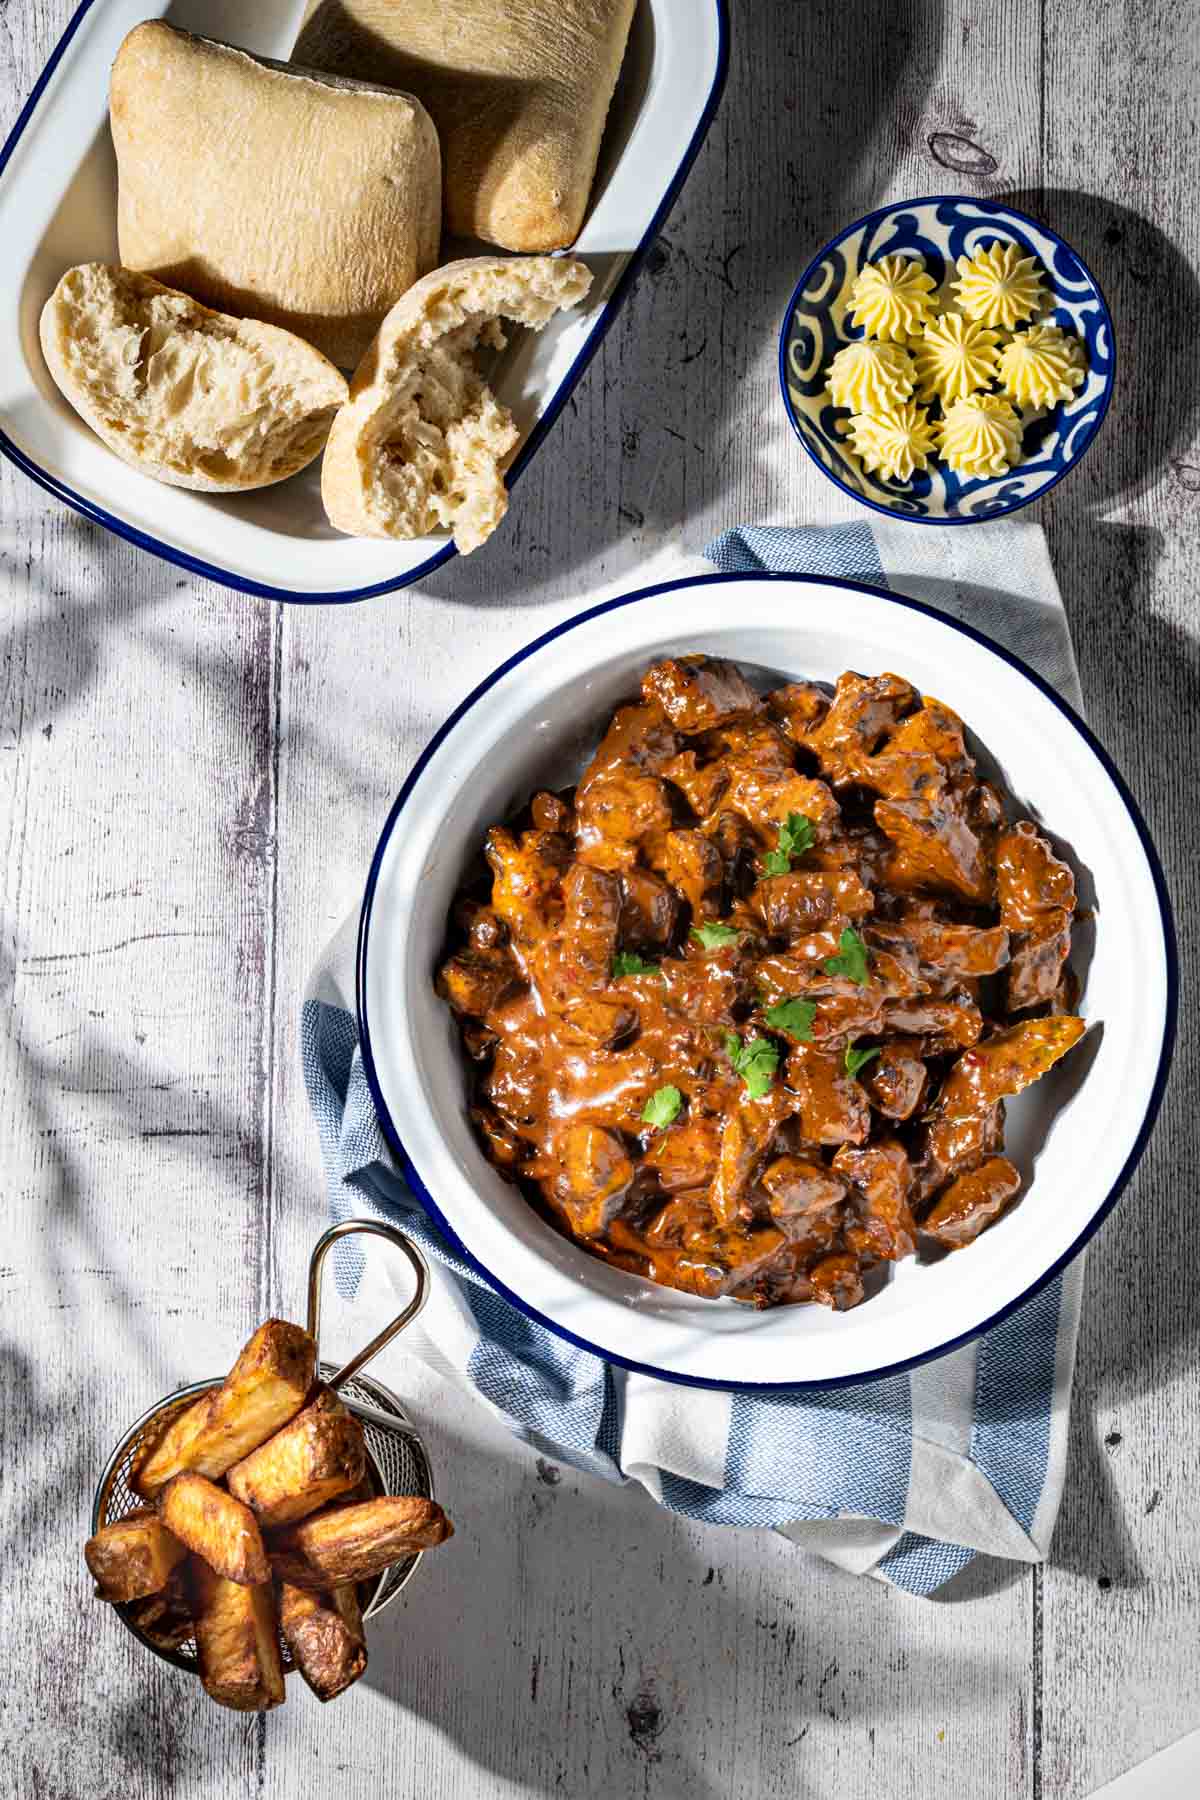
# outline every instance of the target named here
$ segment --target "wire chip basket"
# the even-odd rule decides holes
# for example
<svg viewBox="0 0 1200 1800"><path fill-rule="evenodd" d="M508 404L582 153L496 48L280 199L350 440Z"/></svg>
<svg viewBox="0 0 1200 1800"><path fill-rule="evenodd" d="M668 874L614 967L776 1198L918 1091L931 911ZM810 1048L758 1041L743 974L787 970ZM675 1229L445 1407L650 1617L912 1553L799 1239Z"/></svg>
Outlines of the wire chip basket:
<svg viewBox="0 0 1200 1800"><path fill-rule="evenodd" d="M360 1373L363 1367L414 1320L425 1303L429 1282L428 1269L420 1249L401 1231L375 1220L353 1219L329 1228L315 1244L309 1263L307 1331L319 1343L322 1268L326 1254L337 1240L355 1234L376 1234L400 1249L408 1258L415 1276L414 1296L399 1315L342 1367L318 1360L319 1377L362 1422L366 1453L366 1478L376 1495L435 1497L431 1467L419 1434L397 1397L377 1381ZM220 1377L196 1382L158 1401L128 1429L110 1456L97 1486L92 1515L91 1534L146 1504L131 1489L129 1477L142 1441L159 1435L173 1415L224 1380ZM399 1595L415 1572L423 1553L419 1551L390 1565L358 1589L364 1621L376 1616ZM131 1632L151 1653L183 1670L199 1672L195 1644L190 1638L172 1648L155 1642L140 1629L130 1607L118 1604L113 1609ZM293 1665L285 1640L280 1641L285 1674Z"/></svg>

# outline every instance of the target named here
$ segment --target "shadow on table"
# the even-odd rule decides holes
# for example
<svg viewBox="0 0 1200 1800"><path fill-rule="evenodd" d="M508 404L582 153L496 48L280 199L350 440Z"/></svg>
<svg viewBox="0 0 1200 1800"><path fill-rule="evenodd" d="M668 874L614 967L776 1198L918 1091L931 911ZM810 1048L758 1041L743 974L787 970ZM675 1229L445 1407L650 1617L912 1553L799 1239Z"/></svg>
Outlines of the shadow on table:
<svg viewBox="0 0 1200 1800"><path fill-rule="evenodd" d="M956 1649L956 1681L947 1689L936 1640L923 1638L909 1598L823 1565L815 1582L812 1563L782 1541L754 1533L756 1577L738 1558L743 1532L693 1526L658 1507L637 1486L613 1487L521 1451L500 1456L439 1431L435 1447L458 1531L446 1549L426 1558L406 1598L376 1624L365 1681L413 1713L422 1733L443 1732L485 1771L526 1794L637 1793L715 1800L765 1784L786 1771L787 1791L798 1800L824 1792L824 1758L834 1738L923 1732L913 1713L912 1694L937 1692L938 1725L949 1729L984 1690L998 1691L1012 1673L1004 1650Z"/></svg>
<svg viewBox="0 0 1200 1800"><path fill-rule="evenodd" d="M510 516L483 556L455 560L420 584L423 592L469 604L515 606L556 596L572 569L588 569L590 579L615 580L644 561L647 546L683 530L692 552L733 519L727 495L737 494L737 511L754 515L768 489L763 446L792 440L771 358L764 381L764 346L775 346L793 286L813 251L876 202L892 160L898 91L933 78L920 59L938 38L942 0L923 5L919 41L894 24L882 30L876 0L843 0L837 5L735 5L729 77L724 100L685 187L601 353L555 426L553 439L520 479ZM760 123L755 137L742 144L727 122L750 115ZM756 425L746 428L746 383L755 382Z"/></svg>
<svg viewBox="0 0 1200 1800"><path fill-rule="evenodd" d="M1200 1078L1200 1047L1188 1024L1200 1008L1200 861L1196 858L1193 822L1200 813L1200 769L1189 751L1191 724L1200 714L1200 648L1182 627L1153 610L1157 573L1166 542L1157 529L1079 517L1060 506L1047 526L1078 650L1086 705L1096 728L1133 790L1162 859L1179 941L1179 1032L1171 1078L1153 1136L1130 1185L1088 1252L1066 1489L1052 1559L1107 1586L1136 1585L1142 1578L1133 1541L1149 1530L1133 1517L1153 1515L1171 1478L1179 1479L1184 1444L1156 1437L1140 1444L1129 1433L1124 1408L1171 1383L1192 1380L1200 1347L1200 1280L1194 1254L1197 1127L1194 1097ZM1132 1515L1127 1525L1113 1479L1118 1458L1126 1461L1120 1486Z"/></svg>
<svg viewBox="0 0 1200 1800"><path fill-rule="evenodd" d="M1085 260L1105 296L1114 325L1116 375L1109 415L1077 471L1057 490L1050 503L1056 512L1075 512L1140 497L1162 482L1182 496L1200 492L1200 456L1192 442L1200 415L1200 337L1181 323L1200 317L1200 280L1174 243L1152 222L1106 197L1074 190L1027 189L998 196L1055 229Z"/></svg>

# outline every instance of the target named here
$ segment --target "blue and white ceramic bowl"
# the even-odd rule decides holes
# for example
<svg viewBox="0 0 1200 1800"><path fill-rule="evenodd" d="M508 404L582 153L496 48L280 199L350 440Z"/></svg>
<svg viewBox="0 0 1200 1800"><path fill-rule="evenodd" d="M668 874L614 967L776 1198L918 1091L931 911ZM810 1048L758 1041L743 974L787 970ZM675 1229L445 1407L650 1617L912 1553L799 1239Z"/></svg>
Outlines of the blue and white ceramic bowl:
<svg viewBox="0 0 1200 1800"><path fill-rule="evenodd" d="M1054 232L1015 209L993 201L957 196L933 196L883 207L850 226L821 251L801 276L787 309L780 340L780 382L794 431L818 467L845 492L872 508L928 524L961 525L1010 513L1047 493L1078 462L1100 429L1111 398L1116 363L1112 323L1102 291L1080 257ZM1001 477L961 478L938 461L906 483L864 471L843 436L850 413L833 406L826 388L827 369L838 349L864 333L847 320L852 285L862 266L892 252L918 252L940 288L961 255L972 255L996 241L1013 242L1036 257L1046 271L1054 302L1038 318L1077 334L1086 346L1088 374L1074 396L1048 413L1029 415L1024 434L1024 462Z"/></svg>

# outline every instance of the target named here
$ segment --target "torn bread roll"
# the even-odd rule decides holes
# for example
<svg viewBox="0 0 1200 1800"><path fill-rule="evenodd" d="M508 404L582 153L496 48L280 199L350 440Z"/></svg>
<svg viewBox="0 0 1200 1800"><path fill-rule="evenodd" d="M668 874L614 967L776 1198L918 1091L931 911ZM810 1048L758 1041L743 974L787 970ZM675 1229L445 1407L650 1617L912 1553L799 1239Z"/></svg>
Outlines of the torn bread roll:
<svg viewBox="0 0 1200 1800"><path fill-rule="evenodd" d="M451 263L423 278L392 309L352 380L349 400L334 420L322 465L322 496L329 519L340 531L359 536L408 539L448 529L461 553L480 546L502 520L509 504L502 471L520 436L511 415L490 390L476 362L477 348L504 348L503 319L540 331L557 311L577 305L590 290L591 272L575 259L478 257Z"/></svg>
<svg viewBox="0 0 1200 1800"><path fill-rule="evenodd" d="M40 338L48 369L69 403L113 452L137 470L169 485L208 492L235 492L274 484L300 471L320 453L335 413L348 393L344 377L319 351L283 329L218 313L146 276L99 262L75 267L63 276L41 312Z"/></svg>
<svg viewBox="0 0 1200 1800"><path fill-rule="evenodd" d="M458 0L450 7L442 0L309 0L304 26L293 52L294 63L405 89L420 98L432 116L442 142L446 229L454 235L476 237L516 252L548 251L571 245L581 229L595 175L600 144L635 8L635 0Z"/></svg>
<svg viewBox="0 0 1200 1800"><path fill-rule="evenodd" d="M121 261L214 305L295 331L342 367L356 365L388 308L437 260L441 215L441 160L436 131L422 104L408 94L295 70L151 20L134 27L117 52L110 83L110 119L118 166L118 223Z"/></svg>

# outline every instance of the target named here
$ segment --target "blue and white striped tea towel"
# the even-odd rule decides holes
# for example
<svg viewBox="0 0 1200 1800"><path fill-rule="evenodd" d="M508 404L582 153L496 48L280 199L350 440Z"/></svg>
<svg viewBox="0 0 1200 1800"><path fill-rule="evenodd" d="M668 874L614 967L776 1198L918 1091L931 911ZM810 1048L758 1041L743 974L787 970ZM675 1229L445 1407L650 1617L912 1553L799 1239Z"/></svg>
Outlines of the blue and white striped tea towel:
<svg viewBox="0 0 1200 1800"><path fill-rule="evenodd" d="M434 1293L405 1345L493 1406L516 1434L556 1458L612 1480L638 1479L660 1503L699 1520L745 1527L771 1527L850 1572L874 1574L916 1594L930 1594L981 1552L1031 1562L1046 1555L1060 1498L1083 1261L975 1344L909 1373L843 1389L793 1396L699 1391L625 1372L561 1340L514 1309L455 1258L398 1175L376 1118L359 1053L353 1006L356 917L349 919L314 974L302 1016L302 1054L308 1092L318 1125L334 1218L373 1211L401 1224L427 1248L434 1265ZM749 528L725 533L706 552L722 570L783 570L855 578L893 587L970 622L1021 655L1079 707L1079 684L1066 620L1040 527L1009 522L938 532L883 521L813 529ZM352 1288L363 1266L347 1261L340 1273Z"/></svg>

